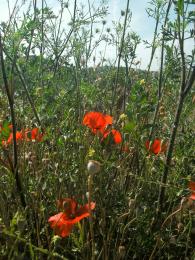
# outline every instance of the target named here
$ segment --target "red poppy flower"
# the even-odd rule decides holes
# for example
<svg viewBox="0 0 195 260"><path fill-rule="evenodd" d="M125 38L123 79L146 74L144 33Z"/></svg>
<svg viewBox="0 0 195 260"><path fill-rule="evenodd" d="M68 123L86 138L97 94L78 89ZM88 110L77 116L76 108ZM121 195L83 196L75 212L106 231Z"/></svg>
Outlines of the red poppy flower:
<svg viewBox="0 0 195 260"><path fill-rule="evenodd" d="M112 136L113 139L115 144L118 144L122 142L122 137L120 132L114 129L110 130L104 131L102 140L106 139L108 136Z"/></svg>
<svg viewBox="0 0 195 260"><path fill-rule="evenodd" d="M113 120L111 116L109 115L103 114L99 112L90 112L86 114L83 119L83 124L90 128L95 135L99 130L102 134L107 126L112 124Z"/></svg>
<svg viewBox="0 0 195 260"><path fill-rule="evenodd" d="M13 138L13 133L10 133L10 134L6 142L8 144L10 144L12 142Z"/></svg>
<svg viewBox="0 0 195 260"><path fill-rule="evenodd" d="M167 150L167 146L166 144L162 144L162 141L158 139L155 139L150 145L150 141L148 139L145 144L147 150L155 154L156 155L160 153L162 153L166 151Z"/></svg>
<svg viewBox="0 0 195 260"><path fill-rule="evenodd" d="M73 199L69 198L64 198L66 199L59 200L58 203L58 208L63 209L63 212L61 212L55 215L50 217L48 221L50 224L51 228L53 228L55 233L56 234L62 237L65 237L69 235L72 229L74 224L78 222L82 219L89 216L90 215L90 211L94 209L95 207L95 203L91 201L90 207L89 209L89 204L87 204L83 206L79 206L77 202Z"/></svg>
<svg viewBox="0 0 195 260"><path fill-rule="evenodd" d="M37 128L33 128L31 131L31 140L34 141L40 141L38 142L42 141L43 137L43 134L39 132L39 129Z"/></svg>
<svg viewBox="0 0 195 260"><path fill-rule="evenodd" d="M189 188L191 191L191 195L189 197L190 199L195 200L195 182L191 181L189 183Z"/></svg>
<svg viewBox="0 0 195 260"><path fill-rule="evenodd" d="M28 142L31 141L36 141L41 142L43 139L43 134L39 132L39 130L38 128L34 128L31 130L27 129L23 129L20 131L16 131L16 141L24 140ZM12 143L13 141L13 132L11 132L7 140L3 140L2 143L3 146L6 146ZM12 130L12 126L10 124L9 128Z"/></svg>
<svg viewBox="0 0 195 260"><path fill-rule="evenodd" d="M18 140L22 140L23 139L23 135L22 131L17 131L16 134L16 138L17 142Z"/></svg>
<svg viewBox="0 0 195 260"><path fill-rule="evenodd" d="M7 145L11 144L13 140L13 133L10 133L10 134L7 140L6 141L4 140L2 141L2 145L6 146ZM23 136L22 131L16 131L16 140L17 142L23 139Z"/></svg>

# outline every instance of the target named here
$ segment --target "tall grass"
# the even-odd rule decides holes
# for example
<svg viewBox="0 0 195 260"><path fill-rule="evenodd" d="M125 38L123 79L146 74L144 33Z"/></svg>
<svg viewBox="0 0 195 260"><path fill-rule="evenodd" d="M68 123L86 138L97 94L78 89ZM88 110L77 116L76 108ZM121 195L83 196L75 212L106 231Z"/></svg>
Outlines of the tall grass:
<svg viewBox="0 0 195 260"><path fill-rule="evenodd" d="M120 19L114 22L112 27L107 26L108 7L105 2L99 4L86 1L86 6L82 6L78 0L67 2L59 1L59 15L55 14L45 1L35 1L16 1L12 8L9 5L9 20L0 24L1 85L0 96L1 109L0 116L1 125L0 132L0 253L1 259L165 259L191 259L195 258L194 243L194 202L190 197L189 182L194 180L194 144L194 81L195 77L194 64L194 52L187 54L185 46L194 36L194 1L166 1L152 0L148 5L147 11L150 19L155 19L154 35L151 43L145 42L146 46L150 48L151 54L147 70L141 70L137 54L137 48L142 41L139 35L131 29L131 1L127 1L126 10L121 11ZM59 212L56 201L65 198L73 198L81 205L90 205L91 201L95 202L95 210L89 210L90 216L75 224L71 233L65 237L57 236L48 223L48 219ZM106 139L100 132L94 133L83 122L84 115L91 110L112 115L113 123L105 131L115 129L122 134L122 143L115 143L112 134ZM26 133L37 127L44 139L40 142L27 135L19 141L16 133L21 130ZM100 171L90 176L87 167L89 160L96 160L101 166ZM161 49L160 66L155 72L150 71L157 49ZM153 140L161 140L165 151L154 153ZM112 45L116 53L116 59L108 59L106 53ZM13 130L13 137L10 144L4 144L11 134ZM25 13L20 13L21 8L25 8ZM10 123L14 127L10 131ZM147 139L151 144L146 145Z"/></svg>

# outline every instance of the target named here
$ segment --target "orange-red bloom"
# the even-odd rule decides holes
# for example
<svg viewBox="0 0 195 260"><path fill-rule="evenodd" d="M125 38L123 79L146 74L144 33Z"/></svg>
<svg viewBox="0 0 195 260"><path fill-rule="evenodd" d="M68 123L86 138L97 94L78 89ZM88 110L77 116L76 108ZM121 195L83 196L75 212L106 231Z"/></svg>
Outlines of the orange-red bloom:
<svg viewBox="0 0 195 260"><path fill-rule="evenodd" d="M13 133L10 133L8 138L9 139L5 140L2 141L2 145L6 146L7 145L11 144L13 140ZM22 131L16 131L16 140L17 142L21 140L23 140L23 136Z"/></svg>
<svg viewBox="0 0 195 260"><path fill-rule="evenodd" d="M37 128L33 128L31 131L31 140L34 141L40 141L38 142L42 141L43 137L43 134L39 132L39 129Z"/></svg>
<svg viewBox="0 0 195 260"><path fill-rule="evenodd" d="M35 142L36 141L41 142L43 139L44 134L42 132L41 134L39 128L33 128L32 130L29 129L25 129L23 132L25 141L31 141Z"/></svg>
<svg viewBox="0 0 195 260"><path fill-rule="evenodd" d="M158 139L155 139L150 145L150 141L148 139L145 144L147 150L155 154L156 155L160 153L162 153L166 151L167 149L167 144L162 144L162 141Z"/></svg>
<svg viewBox="0 0 195 260"><path fill-rule="evenodd" d="M191 191L191 196L190 194L189 199L195 200L195 182L191 181L189 183L189 188Z"/></svg>
<svg viewBox="0 0 195 260"><path fill-rule="evenodd" d="M59 200L58 203L58 208L63 210L63 212L61 212L49 218L48 221L50 224L51 228L53 228L56 235L58 235L62 237L65 237L69 235L72 230L74 224L78 222L82 219L89 216L90 215L90 211L94 209L95 207L95 203L91 201L90 207L89 209L89 204L87 204L83 206L79 206L77 202L73 199L69 198L64 198L66 199Z"/></svg>
<svg viewBox="0 0 195 260"><path fill-rule="evenodd" d="M103 140L110 136L113 138L114 143L118 144L122 142L122 137L120 132L114 129L110 130L108 130L104 131L102 140Z"/></svg>
<svg viewBox="0 0 195 260"><path fill-rule="evenodd" d="M43 139L43 134L39 132L39 130L38 128L34 128L31 130L27 129L23 129L20 131L16 131L16 140L17 142L22 140L25 141L36 141L41 142ZM13 141L13 132L11 132L8 137L7 140L2 140L2 145L5 146L6 146L12 143ZM12 125L9 126L10 130L12 130Z"/></svg>
<svg viewBox="0 0 195 260"><path fill-rule="evenodd" d="M99 112L89 112L84 116L83 120L83 124L90 128L95 135L99 130L102 134L107 126L112 124L113 120L111 116L109 115L103 114Z"/></svg>

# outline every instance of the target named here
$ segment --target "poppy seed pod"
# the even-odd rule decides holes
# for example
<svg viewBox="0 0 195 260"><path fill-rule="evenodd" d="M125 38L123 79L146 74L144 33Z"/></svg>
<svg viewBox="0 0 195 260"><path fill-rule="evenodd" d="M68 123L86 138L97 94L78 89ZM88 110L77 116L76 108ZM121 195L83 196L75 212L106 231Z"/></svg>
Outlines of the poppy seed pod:
<svg viewBox="0 0 195 260"><path fill-rule="evenodd" d="M100 168L101 164L97 161L93 160L89 160L87 165L87 169L90 174L94 174L99 172L100 170Z"/></svg>
<svg viewBox="0 0 195 260"><path fill-rule="evenodd" d="M119 246L118 251L118 259L122 259L121 260L125 258L126 250L125 246Z"/></svg>

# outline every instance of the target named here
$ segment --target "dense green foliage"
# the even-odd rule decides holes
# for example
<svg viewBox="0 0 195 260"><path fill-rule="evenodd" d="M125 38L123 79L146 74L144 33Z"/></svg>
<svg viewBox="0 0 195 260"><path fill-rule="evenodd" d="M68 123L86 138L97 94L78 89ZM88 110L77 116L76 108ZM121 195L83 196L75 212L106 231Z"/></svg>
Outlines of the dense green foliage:
<svg viewBox="0 0 195 260"><path fill-rule="evenodd" d="M188 185L189 181L195 181L195 141L194 134L195 110L194 69L194 51L188 56L183 47L186 39L195 37L191 27L194 21L193 1L167 1L153 0L149 3L148 14L155 19L158 30L154 33L153 43L145 43L151 50L151 64L157 47L164 51L160 71L152 72L149 65L147 72L139 69L139 63L136 59L137 46L141 43L140 37L130 29L132 15L130 11L122 11L120 21L115 22L113 28L106 28L105 18L108 11L104 2L94 9L90 5L88 14L79 5L72 9L61 0L61 10L58 18L45 4L39 9L35 0L22 19L18 17L16 9L8 22L1 24L1 48L3 55L0 65L1 69L5 66L5 73L1 70L0 75L0 126L0 259L168 259L195 259L195 202L189 198L190 192ZM89 160L97 160L101 165L101 170L93 176L90 193L91 199L97 204L90 218L86 218L75 225L70 235L64 238L55 235L48 223L49 217L58 213L56 201L63 198L74 198L82 205L88 202L89 183L89 174L87 166ZM107 114L112 114L114 121L112 127L122 133L123 141L119 144L115 144L111 137L104 140L83 124L83 116L90 111L97 111ZM14 123L17 130L38 128L44 132L44 139L39 142L22 141L5 145L1 142L10 136L9 125ZM112 63L103 56L97 62L95 50L103 43L116 48L117 58L120 62ZM145 141L158 139L166 143L166 151L156 154L146 148ZM60 16L68 9L71 14L71 22L67 25L70 31L64 31ZM8 102L5 77L6 74L11 102ZM169 18L169 6L176 16ZM15 123L13 119L11 105L15 116ZM181 111L177 118L178 107ZM23 197L26 205L22 203ZM188 85L191 78L192 84ZM178 40L179 45L174 42Z"/></svg>

